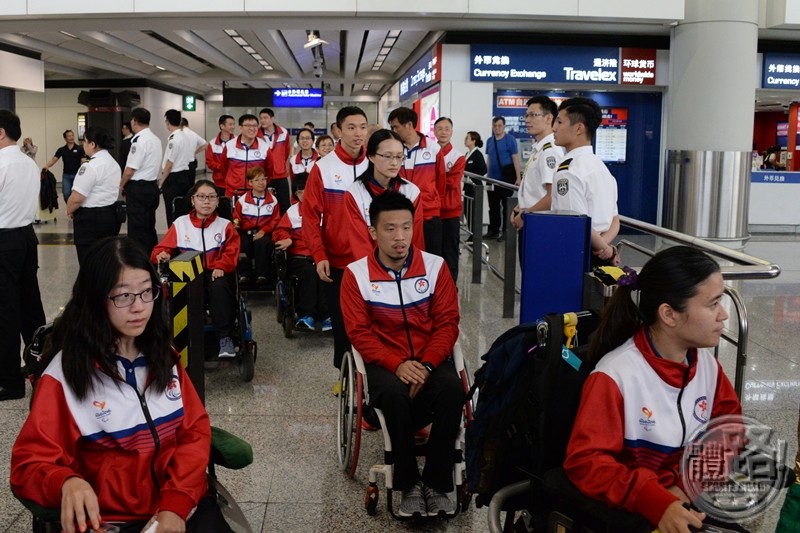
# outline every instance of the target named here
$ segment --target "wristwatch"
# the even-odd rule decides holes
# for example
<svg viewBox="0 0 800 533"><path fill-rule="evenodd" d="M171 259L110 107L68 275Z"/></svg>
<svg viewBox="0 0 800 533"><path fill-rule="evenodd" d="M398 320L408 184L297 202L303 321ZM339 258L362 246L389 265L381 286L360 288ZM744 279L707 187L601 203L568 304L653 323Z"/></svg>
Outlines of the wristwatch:
<svg viewBox="0 0 800 533"><path fill-rule="evenodd" d="M431 363L427 362L423 362L422 365L426 368L429 373L432 373L434 369L433 365Z"/></svg>

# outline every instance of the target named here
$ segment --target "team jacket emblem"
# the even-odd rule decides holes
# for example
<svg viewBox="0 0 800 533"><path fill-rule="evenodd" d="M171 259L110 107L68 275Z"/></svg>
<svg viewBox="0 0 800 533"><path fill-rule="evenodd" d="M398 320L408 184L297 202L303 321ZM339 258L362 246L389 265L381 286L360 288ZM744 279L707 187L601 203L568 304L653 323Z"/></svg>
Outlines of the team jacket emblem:
<svg viewBox="0 0 800 533"><path fill-rule="evenodd" d="M564 196L568 193L569 189L569 180L566 178L562 178L557 181L557 191L559 195Z"/></svg>
<svg viewBox="0 0 800 533"><path fill-rule="evenodd" d="M551 169L554 169L556 166L556 158L553 156L548 156L546 159L547 166Z"/></svg>
<svg viewBox="0 0 800 533"><path fill-rule="evenodd" d="M416 281L414 286L416 291L420 294L422 294L428 291L429 287L429 282L424 278L420 278L420 279Z"/></svg>

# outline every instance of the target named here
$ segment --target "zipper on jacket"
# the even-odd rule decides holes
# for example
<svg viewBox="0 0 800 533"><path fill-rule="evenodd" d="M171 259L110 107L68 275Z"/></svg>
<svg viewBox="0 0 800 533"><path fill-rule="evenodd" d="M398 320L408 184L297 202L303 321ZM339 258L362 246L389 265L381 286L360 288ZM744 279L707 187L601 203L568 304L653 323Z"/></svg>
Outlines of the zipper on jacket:
<svg viewBox="0 0 800 533"><path fill-rule="evenodd" d="M401 283L402 279L401 277L401 273L395 271L395 279L398 289L400 303L400 307L402 312L406 334L409 347L410 351L410 359L415 359L414 346L413 348L412 340L410 334L410 330L407 317L403 299Z"/></svg>
<svg viewBox="0 0 800 533"><path fill-rule="evenodd" d="M682 430L681 445L682 447L686 437L686 424L682 408L681 400L686 386L687 386L690 369L688 365L684 372L682 381L682 385L678 395L677 402L677 406Z"/></svg>
<svg viewBox="0 0 800 533"><path fill-rule="evenodd" d="M202 260L203 262L204 271L208 270L208 267L206 259L206 251L205 234L204 232L206 227L206 223L207 219L201 219L201 235L203 258Z"/></svg>
<svg viewBox="0 0 800 533"><path fill-rule="evenodd" d="M153 438L155 449L150 467L152 480L157 491L160 490L160 485L157 478L155 465L158 453L160 449L160 439L156 428L148 408L145 397L139 392L137 387L133 387L139 400L141 408L145 417L148 427Z"/></svg>

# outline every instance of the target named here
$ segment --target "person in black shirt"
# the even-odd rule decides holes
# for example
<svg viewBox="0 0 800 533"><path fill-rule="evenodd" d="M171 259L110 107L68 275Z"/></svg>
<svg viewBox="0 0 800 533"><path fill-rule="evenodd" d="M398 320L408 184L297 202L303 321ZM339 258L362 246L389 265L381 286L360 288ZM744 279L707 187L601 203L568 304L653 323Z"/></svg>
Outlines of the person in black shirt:
<svg viewBox="0 0 800 533"><path fill-rule="evenodd" d="M47 163L43 168L46 170L53 166L59 159L63 159L62 190L64 201L66 203L71 193L74 179L85 155L83 148L75 143L75 133L71 130L66 130L63 134L66 144L58 149L53 157Z"/></svg>
<svg viewBox="0 0 800 533"><path fill-rule="evenodd" d="M128 121L123 123L121 128L122 138L120 143L119 160L120 167L123 171L126 166L128 156L131 148L133 135L133 130L132 132L130 121Z"/></svg>

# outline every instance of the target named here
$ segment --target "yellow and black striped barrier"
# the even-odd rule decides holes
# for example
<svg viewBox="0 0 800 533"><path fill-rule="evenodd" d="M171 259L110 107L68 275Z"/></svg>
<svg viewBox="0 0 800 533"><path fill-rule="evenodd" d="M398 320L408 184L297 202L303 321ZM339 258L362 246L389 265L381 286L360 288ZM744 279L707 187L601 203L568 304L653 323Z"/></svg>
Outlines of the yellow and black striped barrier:
<svg viewBox="0 0 800 533"><path fill-rule="evenodd" d="M186 369L200 397L204 400L204 305L202 252L187 251L171 259L169 263L170 301L170 317L172 325L173 344L180 355L180 362Z"/></svg>

